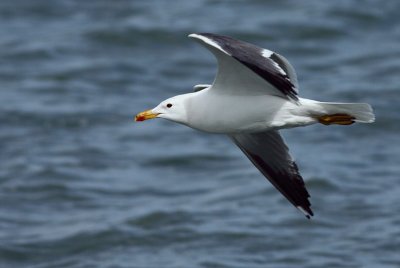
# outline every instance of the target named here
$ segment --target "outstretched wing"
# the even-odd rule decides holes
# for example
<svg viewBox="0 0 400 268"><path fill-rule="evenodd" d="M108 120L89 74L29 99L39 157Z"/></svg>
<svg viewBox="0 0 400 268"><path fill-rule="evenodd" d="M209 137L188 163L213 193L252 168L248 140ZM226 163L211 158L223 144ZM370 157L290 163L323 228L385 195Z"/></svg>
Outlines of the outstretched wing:
<svg viewBox="0 0 400 268"><path fill-rule="evenodd" d="M310 207L311 205L308 199L310 195L305 187L304 182L299 172L296 164L288 152L288 148L284 142L278 131L269 131L261 133L241 134L229 135L235 143L270 182L296 207L306 215L307 219L314 215Z"/></svg>
<svg viewBox="0 0 400 268"><path fill-rule="evenodd" d="M290 64L283 56L269 50L261 48L246 42L234 39L230 37L208 33L190 34L189 37L193 38L198 41L213 53L217 59L218 63L218 72L213 83L212 89L234 91L247 94L268 94L280 96L294 100L298 100L297 94L298 90L298 86L297 77L293 67Z"/></svg>

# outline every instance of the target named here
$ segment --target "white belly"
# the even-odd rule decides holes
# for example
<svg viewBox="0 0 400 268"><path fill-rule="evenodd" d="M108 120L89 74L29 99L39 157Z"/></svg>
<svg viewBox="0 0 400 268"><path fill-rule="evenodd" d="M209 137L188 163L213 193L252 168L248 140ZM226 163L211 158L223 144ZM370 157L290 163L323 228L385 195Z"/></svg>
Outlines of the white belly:
<svg viewBox="0 0 400 268"><path fill-rule="evenodd" d="M283 98L270 95L260 95L252 96L217 94L209 92L201 92L190 105L189 109L191 109L188 126L203 131L215 133L259 132L271 129L275 129L298 126L299 125L298 111L300 106ZM299 124L304 125L304 121Z"/></svg>

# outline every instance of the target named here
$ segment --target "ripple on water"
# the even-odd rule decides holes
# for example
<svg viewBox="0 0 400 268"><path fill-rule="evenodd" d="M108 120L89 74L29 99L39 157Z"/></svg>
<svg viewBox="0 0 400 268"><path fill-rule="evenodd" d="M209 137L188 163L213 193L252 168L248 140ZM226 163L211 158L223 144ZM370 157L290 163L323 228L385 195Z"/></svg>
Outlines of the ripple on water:
<svg viewBox="0 0 400 268"><path fill-rule="evenodd" d="M207 155L203 155L194 154L190 155L180 155L170 156L154 157L143 163L144 167L154 166L163 167L173 166L181 168L190 169L200 169L206 166L210 169L217 167L224 162L228 162L231 160L230 158L222 155L213 155L211 154Z"/></svg>
<svg viewBox="0 0 400 268"><path fill-rule="evenodd" d="M400 213L398 202L400 190L398 181L399 137L398 111L399 93L399 2L394 0L357 2L344 0L303 2L285 1L181 1L177 4L166 1L106 1L89 4L84 1L52 1L38 0L2 2L0 10L0 79L2 83L0 93L0 266L9 267L266 267L397 267L400 260L398 256ZM280 52L292 62L298 72L302 96L327 101L369 102L374 106L377 116L376 124L342 127L312 126L287 132L288 144L301 169L310 193L315 217L309 221L283 197L225 137L201 134L170 122L159 120L132 125L134 113L154 106L165 98L190 91L193 84L212 82L216 70L215 59L205 49L186 37L188 33L204 31L230 35Z"/></svg>

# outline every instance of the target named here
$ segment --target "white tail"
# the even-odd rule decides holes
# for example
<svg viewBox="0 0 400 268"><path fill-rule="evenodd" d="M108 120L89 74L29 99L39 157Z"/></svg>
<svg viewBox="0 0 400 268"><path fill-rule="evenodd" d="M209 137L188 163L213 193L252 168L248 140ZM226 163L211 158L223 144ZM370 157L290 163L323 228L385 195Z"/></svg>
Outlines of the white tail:
<svg viewBox="0 0 400 268"><path fill-rule="evenodd" d="M326 115L333 114L346 114L351 116L355 118L354 121L364 123L371 123L375 121L375 116L372 108L369 104L365 103L340 103L322 102L318 102L318 105L322 108L322 112L328 114Z"/></svg>

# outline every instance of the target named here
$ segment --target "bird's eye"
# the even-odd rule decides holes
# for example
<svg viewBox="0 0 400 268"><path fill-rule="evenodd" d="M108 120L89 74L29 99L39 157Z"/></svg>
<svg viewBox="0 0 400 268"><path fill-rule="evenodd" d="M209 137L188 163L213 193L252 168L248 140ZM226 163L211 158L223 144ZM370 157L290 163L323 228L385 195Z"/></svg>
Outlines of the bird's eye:
<svg viewBox="0 0 400 268"><path fill-rule="evenodd" d="M169 108L171 108L173 105L170 103L169 102L166 106Z"/></svg>

